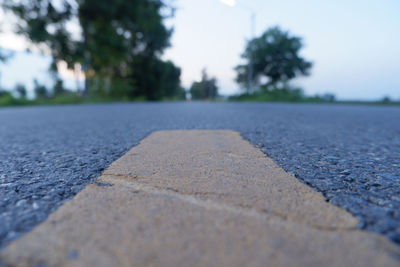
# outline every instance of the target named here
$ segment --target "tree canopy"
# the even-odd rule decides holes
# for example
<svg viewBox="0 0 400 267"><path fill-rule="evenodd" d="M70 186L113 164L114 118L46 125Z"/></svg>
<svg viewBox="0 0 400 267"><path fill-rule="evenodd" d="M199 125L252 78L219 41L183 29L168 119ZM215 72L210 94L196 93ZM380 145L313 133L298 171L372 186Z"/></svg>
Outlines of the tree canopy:
<svg viewBox="0 0 400 267"><path fill-rule="evenodd" d="M218 95L218 89L217 82L216 78L212 77L209 78L206 70L204 69L202 72L202 77L200 81L198 82L194 82L191 87L190 89L190 93L192 97L192 99L197 100L211 99L215 99Z"/></svg>
<svg viewBox="0 0 400 267"><path fill-rule="evenodd" d="M169 96L171 91L178 92L180 88L180 70L170 62L165 62L159 59L165 48L169 46L169 40L173 30L165 27L164 20L173 13L173 8L159 0L118 0L114 1L104 0L5 0L4 5L7 10L11 10L19 19L17 32L25 36L38 47L50 53L54 59L53 68L56 69L57 62L65 61L69 69L74 69L78 64L82 66L86 77L86 94L90 88L91 92L105 94L111 96L132 98L139 95L154 100ZM154 83L148 86L149 80L153 80L160 76L174 78L168 86L177 86L173 89L161 87L162 83ZM145 84L145 88L141 87Z"/></svg>
<svg viewBox="0 0 400 267"><path fill-rule="evenodd" d="M237 75L236 80L243 88L250 89L249 80L250 73L252 84L257 87L261 86L266 87L275 86L280 82L285 83L294 78L301 75L308 75L312 67L312 63L301 56L300 51L303 47L303 43L301 37L293 36L287 31L283 31L278 27L273 27L265 31L260 37L249 41L242 56L246 64L236 66Z"/></svg>

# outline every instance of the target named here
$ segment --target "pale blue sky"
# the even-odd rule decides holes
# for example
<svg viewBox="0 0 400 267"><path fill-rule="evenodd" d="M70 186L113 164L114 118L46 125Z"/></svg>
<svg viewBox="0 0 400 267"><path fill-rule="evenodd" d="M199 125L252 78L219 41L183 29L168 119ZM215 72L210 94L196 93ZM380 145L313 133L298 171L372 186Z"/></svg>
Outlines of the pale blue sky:
<svg viewBox="0 0 400 267"><path fill-rule="evenodd" d="M246 0L241 2L255 10L257 14L256 25L257 36L270 26L278 25L296 35L302 36L306 46L302 55L315 63L311 77L299 79L294 82L302 86L308 94L332 92L342 99L377 99L387 95L400 100L400 0ZM222 94L230 94L238 92L238 87L234 81L235 74L232 68L240 62L240 56L245 44L245 39L250 37L250 12L244 9L226 6L218 0L174 0L177 7L176 17L167 22L176 28L172 40L172 48L168 49L164 57L173 60L183 71L182 80L184 86L189 87L192 81L198 79L202 68L206 67L211 75L217 76ZM9 64L0 68L2 85L8 85L18 81L30 80L38 75L40 79L46 79L43 73L48 60L37 56L28 56L22 55L10 60ZM21 48L25 46L20 40L4 33L0 38L0 46ZM5 16L0 15L2 21Z"/></svg>
<svg viewBox="0 0 400 267"><path fill-rule="evenodd" d="M267 28L274 25L279 25L295 34L303 37L306 46L302 54L315 63L311 76L295 82L304 87L308 94L331 92L344 99L369 99L380 98L385 95L400 99L400 1L396 0L249 0L240 2L254 9L257 13L256 26L256 34L260 34ZM193 79L199 79L201 68L206 67L210 73L217 77L223 93L237 93L237 86L233 80L235 75L232 67L240 62L240 55L244 47L244 39L250 37L250 12L238 7L232 8L223 4L218 0L176 0L177 10L176 17L171 21L175 26L175 32L172 41L173 47L167 52L166 57L170 58L183 68L183 84L188 87Z"/></svg>
<svg viewBox="0 0 400 267"><path fill-rule="evenodd" d="M50 87L51 83L51 77L48 72L49 66L51 61L49 57L29 53L25 52L17 52L19 53L14 53L14 55L7 64L0 64L0 88L4 88L11 89L17 84L22 84L26 85L28 89L33 88L33 80L36 79L41 83L43 83ZM30 89L28 92L30 97L33 97L33 94Z"/></svg>

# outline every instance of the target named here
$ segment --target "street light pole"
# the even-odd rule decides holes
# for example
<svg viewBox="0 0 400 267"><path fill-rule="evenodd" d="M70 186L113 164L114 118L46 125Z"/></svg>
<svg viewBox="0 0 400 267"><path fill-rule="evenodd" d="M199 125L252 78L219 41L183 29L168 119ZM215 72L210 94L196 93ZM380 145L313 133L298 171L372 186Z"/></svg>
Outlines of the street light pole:
<svg viewBox="0 0 400 267"><path fill-rule="evenodd" d="M253 48L253 43L251 43L252 39L253 41L255 37L255 27L256 13L253 11L251 11L251 32L250 49L249 65L248 82L249 89L250 93L253 93L254 88L253 85L254 67L253 52L252 54Z"/></svg>
<svg viewBox="0 0 400 267"><path fill-rule="evenodd" d="M238 6L237 3L238 1L234 0L219 0L223 3L229 6L234 7L238 7L246 10L250 12L250 32L251 34L250 39L250 43L255 37L256 12L251 8L241 2L240 1ZM248 78L247 76L248 82L248 88L249 92L252 92L254 89L253 83L254 69L254 64L253 55L254 54L250 53L249 60L249 65ZM251 44L250 47L251 53L253 49L252 45Z"/></svg>

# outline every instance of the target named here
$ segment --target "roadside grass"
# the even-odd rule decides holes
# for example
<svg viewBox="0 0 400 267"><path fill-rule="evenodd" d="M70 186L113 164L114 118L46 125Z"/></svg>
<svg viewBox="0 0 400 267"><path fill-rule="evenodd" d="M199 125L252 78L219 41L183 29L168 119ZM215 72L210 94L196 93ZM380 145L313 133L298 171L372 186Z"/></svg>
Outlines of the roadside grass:
<svg viewBox="0 0 400 267"><path fill-rule="evenodd" d="M29 99L25 98L18 98L14 97L10 94L6 94L1 96L0 97L0 107L26 106L54 105L90 104L99 103L109 103L136 102L134 103L143 102L150 102L144 97L139 97L135 99L131 100L126 98L113 98L97 97L93 97L87 98L76 95L78 94L64 96L60 96L48 98ZM182 101L182 99L176 97L174 98L165 98L157 102L173 102Z"/></svg>
<svg viewBox="0 0 400 267"><path fill-rule="evenodd" d="M115 100L99 98L84 98L77 96L61 96L50 98L37 99L15 98L10 93L6 95L0 96L0 107L24 106L50 105L78 104L93 103L98 103L115 102Z"/></svg>
<svg viewBox="0 0 400 267"><path fill-rule="evenodd" d="M400 101L389 100L386 98L380 101L356 101L358 100L350 101L338 101L331 97L321 96L305 96L298 92L286 91L277 91L271 93L259 92L251 94L246 94L248 93L232 96L226 99L218 98L210 101L213 102L248 102L293 103L314 103L356 105L392 106L400 106ZM7 93L7 94L0 95L0 107L27 106L50 105L84 104L97 103L128 102L148 102L144 97L132 100L115 98L94 97L86 98L79 96L76 94L46 98L35 99L19 98L14 97L12 94ZM170 102L183 101L183 99L175 98L165 98L158 102Z"/></svg>
<svg viewBox="0 0 400 267"><path fill-rule="evenodd" d="M342 101L344 100L336 100L333 94L307 96L303 94L302 90L298 89L293 90L281 89L279 90L260 91L253 93L245 93L232 96L228 98L228 101L237 102L269 102L292 103L313 103L336 104L359 105L368 105L391 106L400 106L400 101L395 101L391 100L386 97L379 101L372 101L350 100Z"/></svg>

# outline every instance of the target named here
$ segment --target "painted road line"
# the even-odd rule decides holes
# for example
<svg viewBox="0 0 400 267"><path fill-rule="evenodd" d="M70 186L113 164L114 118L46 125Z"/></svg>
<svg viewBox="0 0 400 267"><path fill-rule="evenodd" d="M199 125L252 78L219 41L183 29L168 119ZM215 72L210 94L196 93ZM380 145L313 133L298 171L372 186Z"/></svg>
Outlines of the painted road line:
<svg viewBox="0 0 400 267"><path fill-rule="evenodd" d="M14 242L1 252L0 261L11 266L148 266L400 266L400 249L381 236L357 230L358 221L345 211L326 202L322 196L283 171L270 159L235 132L227 130L215 131L162 131L153 133L107 169L96 184L89 185L74 198L61 207L33 231Z"/></svg>

